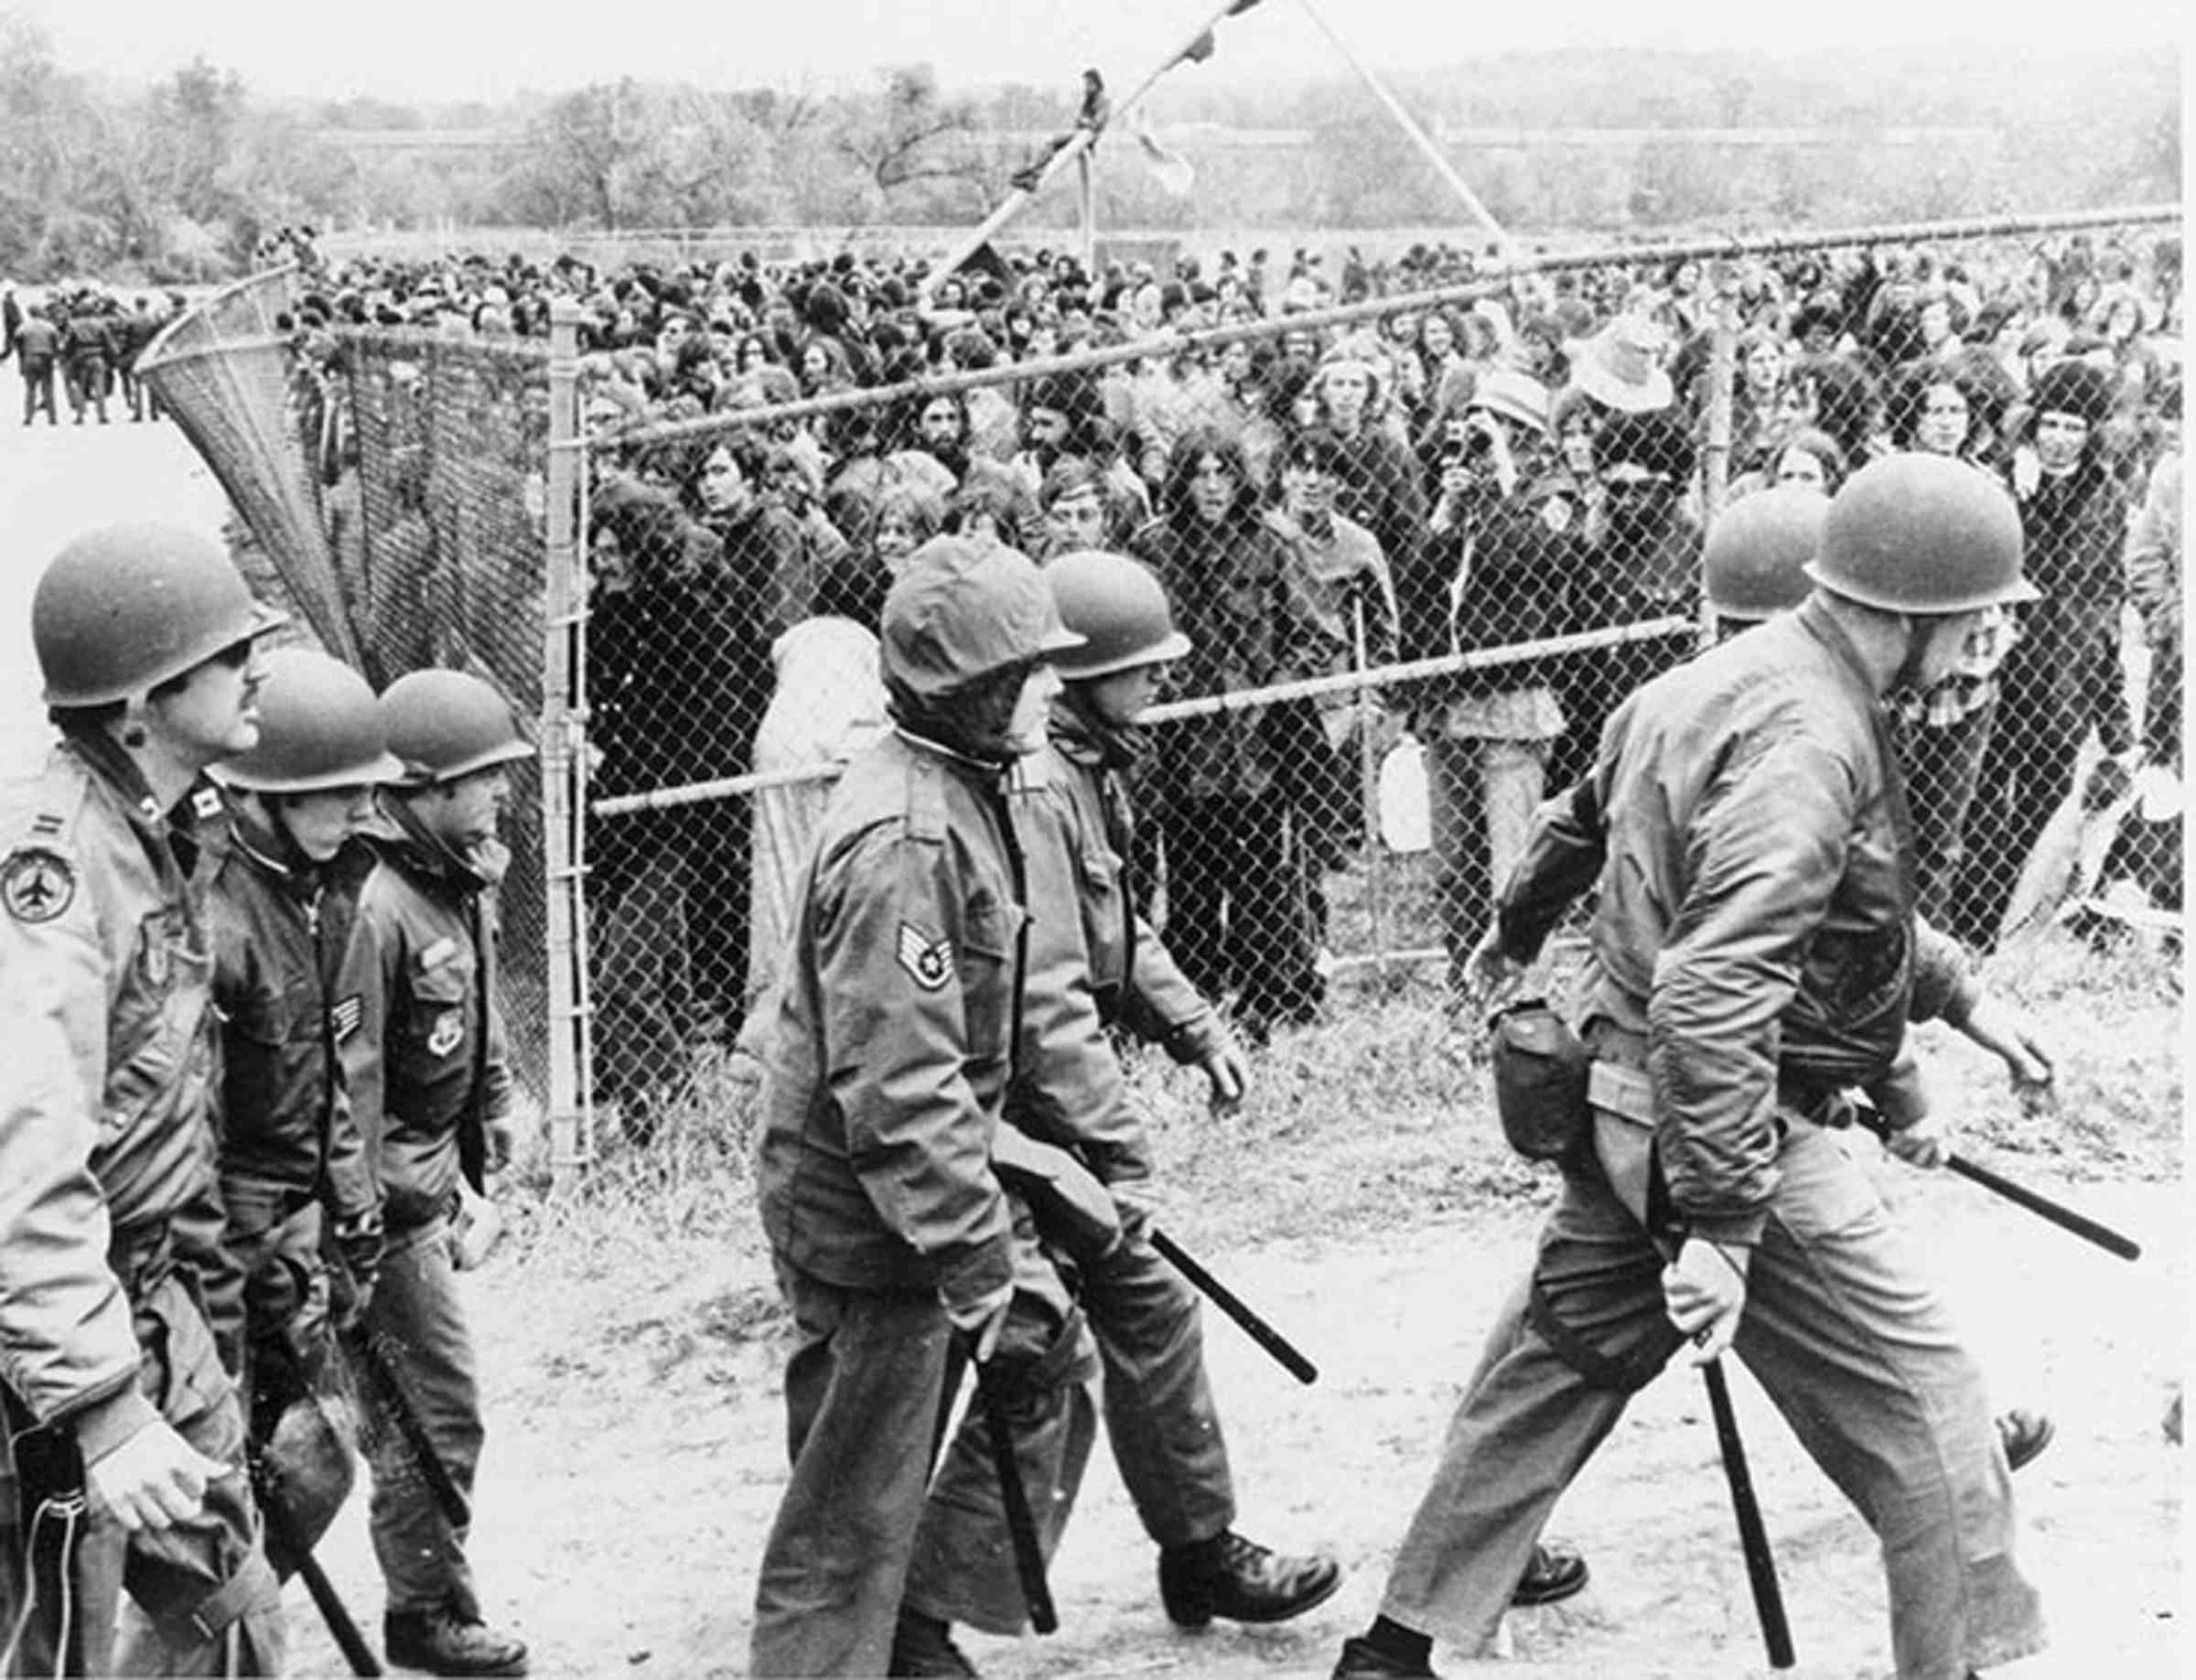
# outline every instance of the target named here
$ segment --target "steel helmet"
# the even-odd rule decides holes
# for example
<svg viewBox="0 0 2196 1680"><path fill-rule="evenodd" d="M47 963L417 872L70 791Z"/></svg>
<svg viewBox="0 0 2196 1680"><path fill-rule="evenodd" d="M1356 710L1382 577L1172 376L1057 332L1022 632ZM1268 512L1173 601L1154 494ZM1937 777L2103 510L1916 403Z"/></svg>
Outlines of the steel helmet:
<svg viewBox="0 0 2196 1680"><path fill-rule="evenodd" d="M452 781L490 766L533 757L534 749L521 736L515 716L500 693L485 680L466 673L431 667L408 673L388 685L377 702L385 728L387 748L403 763L399 786L416 787Z"/></svg>
<svg viewBox="0 0 2196 1680"><path fill-rule="evenodd" d="M86 707L127 700L182 674L225 649L285 623L287 615L254 600L242 575L218 543L188 528L152 523L117 523L85 533L64 546L47 567L37 586L32 607L32 635L48 707Z"/></svg>
<svg viewBox="0 0 2196 1680"><path fill-rule="evenodd" d="M1812 581L1846 598L1887 611L1924 615L1951 615L2037 598L2039 591L2021 576L2022 535L2019 516L2009 493L1982 470L1953 458L1907 451L1880 458L1858 470L1830 501L1818 555L1803 569Z"/></svg>
<svg viewBox="0 0 2196 1680"><path fill-rule="evenodd" d="M258 695L259 740L252 749L212 767L216 778L235 788L270 793L302 793L395 781L404 775L404 765L386 749L384 723L371 689L363 675L328 654L301 646L271 650L264 658L264 679Z"/></svg>
<svg viewBox="0 0 2196 1680"><path fill-rule="evenodd" d="M1036 566L1017 550L957 536L933 537L916 550L888 593L881 617L881 669L886 681L919 697L932 698L954 692L994 673L1080 646L1082 638L1065 628Z"/></svg>
<svg viewBox="0 0 2196 1680"><path fill-rule="evenodd" d="M1813 488L1787 484L1744 496L1723 512L1709 530L1703 555L1704 589L1709 605L1720 616L1759 621L1797 606L1811 590L1803 566L1814 558L1827 514L1828 500Z"/></svg>
<svg viewBox="0 0 2196 1680"><path fill-rule="evenodd" d="M1175 628L1164 590L1154 574L1133 559L1100 550L1082 550L1058 556L1040 569L1064 625L1083 638L1083 645L1060 654L1053 662L1064 680L1092 680L1142 666L1179 659L1191 650L1191 641Z"/></svg>

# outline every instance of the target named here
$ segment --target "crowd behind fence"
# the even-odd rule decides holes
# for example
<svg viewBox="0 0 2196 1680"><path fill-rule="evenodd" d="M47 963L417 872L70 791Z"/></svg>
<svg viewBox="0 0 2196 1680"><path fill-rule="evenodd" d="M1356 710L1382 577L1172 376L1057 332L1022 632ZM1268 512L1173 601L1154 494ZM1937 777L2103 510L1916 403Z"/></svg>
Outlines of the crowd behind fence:
<svg viewBox="0 0 2196 1680"><path fill-rule="evenodd" d="M1933 820L1919 837L1924 908L1981 953L2032 911L2067 810L2132 811L2135 766L2179 774L2180 270L2172 212L2126 211L1539 260L1489 273L1454 252L1373 275L1254 274L1239 264L1084 275L1068 259L951 281L920 300L920 270L856 255L790 267L704 260L622 275L472 262L309 270L290 285L288 424L307 446L339 614L375 679L429 660L484 670L543 722L546 775L507 902L520 1015L545 1041L565 1154L587 1154L597 1105L634 1139L739 1043L782 952L802 849L839 763L887 724L875 647L883 594L909 554L941 532L1050 555L1106 546L1151 566L1193 645L1142 734L1132 886L1184 969L1254 1039L1321 1019L1351 965L1426 960L1453 981L1539 797L1584 770L1603 721L1629 691L1717 633L1699 588L1704 537L1736 500L1790 483L1828 495L1864 462L1900 448L1960 455L2015 497L2044 598L1900 725ZM2136 874L2157 909L2179 911L2178 824L2165 825Z"/></svg>

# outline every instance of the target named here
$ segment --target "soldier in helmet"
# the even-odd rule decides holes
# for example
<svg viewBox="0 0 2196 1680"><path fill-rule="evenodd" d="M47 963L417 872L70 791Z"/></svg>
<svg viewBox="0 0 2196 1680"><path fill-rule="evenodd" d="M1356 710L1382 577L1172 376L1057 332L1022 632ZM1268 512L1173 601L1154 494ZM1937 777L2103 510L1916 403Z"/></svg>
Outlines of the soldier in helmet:
<svg viewBox="0 0 2196 1680"><path fill-rule="evenodd" d="M33 601L32 636L59 740L40 778L8 794L0 813L0 1017L7 1021L11 1074L0 1094L0 1383L10 1450L0 1456L0 1667L30 1674L276 1674L284 1653L279 1589L262 1549L244 1468L244 1420L210 1331L196 1231L218 1219L209 1098L215 1050L201 824L221 810L205 770L255 745L261 667L253 642L283 616L257 603L219 544L186 529L133 523L96 529L66 545L41 576ZM145 1614L147 1632L116 1653L117 1610L125 1589Z"/></svg>
<svg viewBox="0 0 2196 1680"><path fill-rule="evenodd" d="M1217 1103L1240 1100L1248 1069L1231 1035L1135 914L1121 874L1130 838L1122 773L1134 753L1134 725L1190 641L1174 629L1162 585L1133 559L1082 550L1055 558L1042 571L1063 623L1083 641L1054 661L1066 686L1051 705L1049 748L1017 766L1010 801L1033 905L1016 1067L992 1155L1015 1213L1014 1289L996 1379L973 1404L1006 1405L1019 1468L1048 1556L1065 1529L1096 1434L1091 1377L1103 1368L1104 1416L1122 1477L1159 1553L1161 1598L1177 1623L1200 1627L1216 1616L1260 1623L1282 1621L1325 1601L1341 1578L1332 1557L1281 1556L1234 1533L1233 1483L1204 1363L1196 1298L1144 1234L1152 1202L1152 1152L1108 1032L1118 1024L1206 1071ZM972 1411L937 1480L920 1528L891 1655L892 1675L972 1675L975 1671L949 1636L956 1621L1001 1636L1020 1632L1026 1618L981 1416Z"/></svg>
<svg viewBox="0 0 2196 1680"><path fill-rule="evenodd" d="M2018 1567L2007 1458L1977 1371L1865 1170L1833 1134L1857 1086L1889 1123L1891 1153L1917 1167L1942 1164L1946 1142L1904 1039L1909 1020L1941 1019L2004 1059L2018 1083L2048 1082L2051 1069L2022 1020L1980 993L1953 941L1915 920L1909 818L1881 701L1896 686L1927 687L1951 668L1985 608L2027 597L2018 517L2003 492L1964 463L1908 454L1866 467L1832 501L1801 606L1649 683L1617 710L1588 778L1545 805L1474 962L1490 990L1520 974L1576 897L1598 885L1580 1035L1593 1054L1588 1122L1527 1279L1493 1327L1370 1629L1344 1644L1336 1676L1428 1676L1435 1636L1469 1650L1491 1636L1541 1523L1640 1388L1686 1344L1695 1363L1733 1351L1763 1384L1808 1451L1875 1526L1885 1560L1896 1671L1909 1680L1967 1675L2028 1655L2044 1643L2038 1596Z"/></svg>
<svg viewBox="0 0 2196 1680"><path fill-rule="evenodd" d="M852 761L834 796L799 894L791 944L757 1047L763 1068L759 1187L763 1222L796 1331L784 1379L793 1468L760 1563L750 1667L757 1675L873 1675L885 1673L919 1524L954 1338L978 1361L1027 1364L1050 1356L1006 1321L1017 1278L1012 1212L992 1166L993 1137L1015 1061L1028 900L1004 790L1008 766L1043 747L1046 710L1059 685L1049 658L1075 643L1031 562L1005 545L941 536L917 550L886 597L880 657L893 731ZM1071 1326L1054 1321L1044 1340L1077 1358Z"/></svg>
<svg viewBox="0 0 2196 1680"><path fill-rule="evenodd" d="M1721 636L1728 637L1800 605L1812 587L1804 569L1815 557L1828 506L1827 499L1808 486L1782 485L1739 498L1722 511L1709 529L1702 557L1702 588Z"/></svg>
<svg viewBox="0 0 2196 1680"><path fill-rule="evenodd" d="M436 1486L446 1479L468 1502L483 1438L474 1350L456 1279L458 1224L511 1152L511 1081L495 984L494 894L509 859L497 834L511 764L533 756L506 701L489 683L469 673L429 668L398 678L378 698L387 747L403 769L383 794L384 820L365 831L378 858L359 893L351 961L366 978L358 1028L339 1039L351 1104L382 1190L385 1244L362 1331L388 1358L396 1395L367 1389L373 1488L369 1525L388 1592L383 1637L391 1663L441 1675L523 1675L524 1643L484 1622L465 1550L469 1528ZM401 1405L416 1416L444 1475L425 1472L394 1411Z"/></svg>
<svg viewBox="0 0 2196 1680"><path fill-rule="evenodd" d="M330 1378L329 1314L356 1317L371 1290L382 1242L380 1191L349 1101L338 1047L361 1025L368 979L347 957L359 890L375 860L357 832L373 811L373 788L400 775L367 680L328 654L296 646L265 655L258 744L213 770L230 794L231 826L210 891L215 997L222 1018L220 1170L227 1245L242 1275L242 1313L215 1319L227 1366L244 1371L243 1395L253 1440L264 1458L285 1413L297 1406L318 1411ZM294 1545L309 1545L333 1512L324 1502L308 1514L301 1496L270 1532L270 1553L279 1571L295 1566ZM293 1470L277 1456L261 1481L264 1499L282 1503L303 1494L307 1467L296 1467L296 1489L275 1485ZM323 1242L341 1255L339 1299L332 1302ZM307 1439L325 1442L328 1434L301 1420ZM337 1460L347 1485L350 1456Z"/></svg>

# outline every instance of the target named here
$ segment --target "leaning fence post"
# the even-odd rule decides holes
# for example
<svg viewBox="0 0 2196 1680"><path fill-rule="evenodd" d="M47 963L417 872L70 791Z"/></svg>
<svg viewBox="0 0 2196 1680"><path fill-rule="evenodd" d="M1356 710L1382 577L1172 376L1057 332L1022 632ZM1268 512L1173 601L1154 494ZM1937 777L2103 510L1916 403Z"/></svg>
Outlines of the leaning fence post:
<svg viewBox="0 0 2196 1680"><path fill-rule="evenodd" d="M544 696L542 757L547 956L548 1110L553 1173L586 1164L593 1158L592 1060L584 899L587 769L580 534L587 461L577 404L578 326L584 312L574 299L554 299L550 311L549 442L546 459Z"/></svg>

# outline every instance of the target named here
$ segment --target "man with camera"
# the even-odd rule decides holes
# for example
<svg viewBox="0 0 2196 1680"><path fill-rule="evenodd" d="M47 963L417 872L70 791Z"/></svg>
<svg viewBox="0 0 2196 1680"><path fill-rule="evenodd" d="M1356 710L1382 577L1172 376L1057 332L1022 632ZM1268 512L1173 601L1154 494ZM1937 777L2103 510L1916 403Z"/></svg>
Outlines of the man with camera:
<svg viewBox="0 0 2196 1680"><path fill-rule="evenodd" d="M1439 417L1429 438L1439 477L1411 617L1415 657L1430 657L1532 641L1566 629L1572 577L1583 555L1583 513L1572 493L1536 470L1546 440L1547 392L1527 374L1499 369L1485 374L1462 406ZM1527 660L1442 679L1420 721L1426 762L1437 898L1455 981L1491 909L1491 891L1522 850L1527 824L1544 792L1545 764L1566 719L1542 669Z"/></svg>

